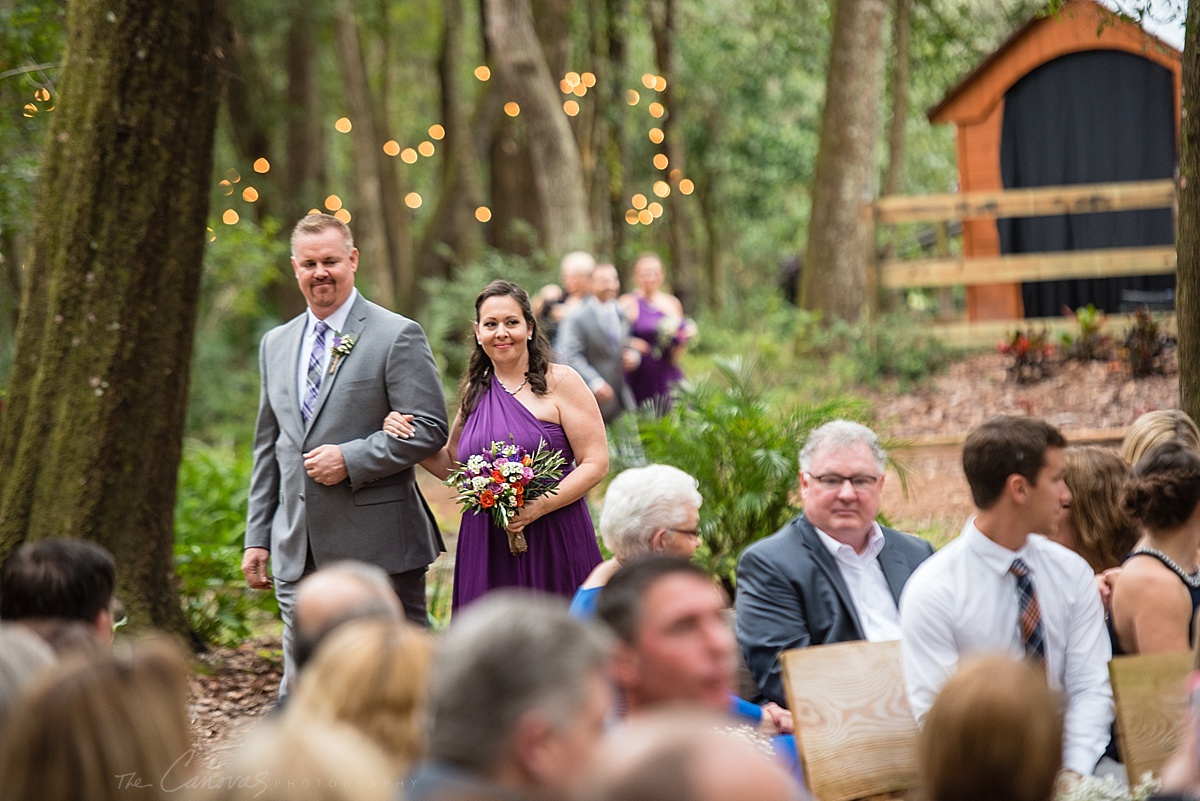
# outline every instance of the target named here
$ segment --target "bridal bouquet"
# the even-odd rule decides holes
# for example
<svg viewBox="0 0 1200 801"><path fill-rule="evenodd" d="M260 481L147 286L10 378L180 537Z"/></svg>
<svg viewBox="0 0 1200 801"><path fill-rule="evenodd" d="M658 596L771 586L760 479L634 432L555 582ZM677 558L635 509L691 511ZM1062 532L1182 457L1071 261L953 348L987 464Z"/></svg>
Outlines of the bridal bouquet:
<svg viewBox="0 0 1200 801"><path fill-rule="evenodd" d="M487 512L498 527L507 530L508 522L526 502L557 492L557 483L562 476L565 460L560 451L549 449L543 440L532 455L516 444L495 441L481 453L470 455L444 482L458 491L457 501L464 511ZM524 553L528 548L523 532L508 532L510 553Z"/></svg>

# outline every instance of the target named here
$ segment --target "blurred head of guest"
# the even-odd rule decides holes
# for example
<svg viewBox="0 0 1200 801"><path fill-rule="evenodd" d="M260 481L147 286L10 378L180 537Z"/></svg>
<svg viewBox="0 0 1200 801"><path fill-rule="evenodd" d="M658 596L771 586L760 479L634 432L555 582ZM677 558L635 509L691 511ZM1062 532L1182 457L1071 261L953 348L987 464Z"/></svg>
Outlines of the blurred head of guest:
<svg viewBox="0 0 1200 801"><path fill-rule="evenodd" d="M1095 446L1072 446L1065 450L1066 471L1064 478L1071 495L1066 516L1060 522L1057 535L1050 538L1082 555L1096 574L1120 565L1139 537L1137 527L1121 507L1120 496L1122 486L1128 473L1128 466L1113 450Z"/></svg>
<svg viewBox="0 0 1200 801"><path fill-rule="evenodd" d="M0 737L3 736L5 723L17 699L25 688L44 671L54 664L55 658L52 648L37 635L23 626L17 625L0 624ZM0 738L0 752L4 741Z"/></svg>
<svg viewBox="0 0 1200 801"><path fill-rule="evenodd" d="M1152 410L1142 415L1129 426L1122 444L1121 456L1128 465L1132 467L1153 447L1168 441L1178 441L1200 454L1200 428L1187 414L1179 410Z"/></svg>
<svg viewBox="0 0 1200 801"><path fill-rule="evenodd" d="M404 619L403 609L386 572L379 566L351 560L344 560L333 564L307 576L300 583L296 598L294 651L297 669L303 669L323 639L340 626L351 621L367 619L381 619L396 622Z"/></svg>
<svg viewBox="0 0 1200 801"><path fill-rule="evenodd" d="M584 797L590 787L612 700L606 671L610 640L600 629L572 618L557 600L499 590L470 606L453 624L439 645L434 667L430 703L431 714L429 763L418 767L412 778L415 795L428 799L523 796L527 798L570 801Z"/></svg>
<svg viewBox="0 0 1200 801"><path fill-rule="evenodd" d="M1063 724L1059 700L1047 685L1045 673L1028 661L999 655L966 662L945 684L925 718L918 740L918 765L927 800L936 801L1048 801L1053 797L1055 782L1061 765Z"/></svg>
<svg viewBox="0 0 1200 801"><path fill-rule="evenodd" d="M574 251L565 255L560 262L561 277L563 286L569 299L576 300L586 296L591 290L591 277L596 264L594 257L589 253L582 251Z"/></svg>
<svg viewBox="0 0 1200 801"><path fill-rule="evenodd" d="M612 480L606 492L599 523L601 536L606 546L620 562L625 563L641 556L657 553L689 558L699 546L699 512L703 499L698 490L696 479L682 470L668 465L654 464L623 471Z"/></svg>
<svg viewBox="0 0 1200 801"><path fill-rule="evenodd" d="M115 562L110 552L102 546L84 539L49 538L20 545L0 567L0 619L10 622L50 619L62 619L80 621L91 626L102 642L111 642L113 634L113 614L115 582Z"/></svg>
<svg viewBox="0 0 1200 801"><path fill-rule="evenodd" d="M393 801L405 796L396 790L404 784L394 772L392 763L369 741L351 727L330 722L310 721L299 727L280 720L271 720L256 728L220 771L221 783L209 782L207 791L191 796L196 801Z"/></svg>
<svg viewBox="0 0 1200 801"><path fill-rule="evenodd" d="M301 728L313 720L346 723L370 739L392 760L396 774L401 776L424 755L429 683L434 644L428 633L404 621L374 619L346 623L326 637L300 676L295 696L289 703L286 714Z"/></svg>
<svg viewBox="0 0 1200 801"><path fill-rule="evenodd" d="M184 786L196 768L189 758L190 740L187 707L189 692L185 662L177 647L166 641L152 640L90 655L72 657L46 672L19 699L11 712L0 762L0 779L5 797L46 801L126 801L130 796L132 776L153 787L138 788L139 798L169 799L169 788Z"/></svg>

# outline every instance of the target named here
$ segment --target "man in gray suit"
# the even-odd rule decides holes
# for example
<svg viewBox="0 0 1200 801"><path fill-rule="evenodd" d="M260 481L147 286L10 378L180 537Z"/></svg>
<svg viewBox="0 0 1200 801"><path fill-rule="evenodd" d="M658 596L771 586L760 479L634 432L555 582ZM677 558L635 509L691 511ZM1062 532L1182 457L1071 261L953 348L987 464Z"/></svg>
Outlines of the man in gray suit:
<svg viewBox="0 0 1200 801"><path fill-rule="evenodd" d="M875 521L881 502L886 456L874 432L857 423L837 419L812 431L800 454L800 483L804 512L774 534L749 546L742 554L737 571L736 628L738 641L751 673L764 697L786 706L779 661L781 652L794 648L856 640L880 641L900 638L898 600L909 575L934 551L927 541L881 526Z"/></svg>
<svg viewBox="0 0 1200 801"><path fill-rule="evenodd" d="M629 324L616 301L620 286L617 270L611 263L595 266L591 276L591 293L580 308L561 321L555 345L557 356L581 375L595 396L606 424L611 423L624 411L634 409L636 405L631 391L625 382L625 370L636 368L637 352L626 347L629 331Z"/></svg>
<svg viewBox="0 0 1200 801"><path fill-rule="evenodd" d="M414 466L447 443L448 425L441 383L426 337L418 324L366 300L353 287L358 257L349 228L335 217L310 213L293 230L291 263L308 311L265 334L260 347L261 395L254 444L254 460L242 570L250 587L264 590L272 585L266 568L269 557L284 625L285 692L293 669L293 615L298 581L321 566L346 558L377 564L387 572L409 619L426 626L425 571L444 547L433 517L415 482ZM413 414L414 433L406 439L392 438L380 428L388 411L401 409Z"/></svg>

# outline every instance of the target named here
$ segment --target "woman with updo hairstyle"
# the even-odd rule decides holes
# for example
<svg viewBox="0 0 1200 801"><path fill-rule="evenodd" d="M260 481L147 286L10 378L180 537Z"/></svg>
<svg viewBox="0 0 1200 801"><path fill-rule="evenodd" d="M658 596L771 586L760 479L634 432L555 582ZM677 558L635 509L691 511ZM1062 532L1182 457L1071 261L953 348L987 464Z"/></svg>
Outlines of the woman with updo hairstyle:
<svg viewBox="0 0 1200 801"><path fill-rule="evenodd" d="M1094 573L1100 573L1120 565L1138 540L1138 528L1120 505L1121 491L1129 472L1128 466L1114 451L1097 446L1072 446L1065 450L1066 470L1063 478L1071 494L1071 501L1055 535L1050 538L1076 552L1088 562Z"/></svg>
<svg viewBox="0 0 1200 801"><path fill-rule="evenodd" d="M1196 564L1200 542L1200 455L1181 442L1167 442L1148 451L1136 465L1122 492L1122 506L1143 532L1114 585L1110 621L1114 654L1170 653L1190 650L1192 638L1191 625L1196 609L1200 607L1200 567Z"/></svg>
<svg viewBox="0 0 1200 801"><path fill-rule="evenodd" d="M1200 453L1200 428L1184 411L1173 409L1151 411L1143 414L1129 427L1122 443L1121 456L1130 467L1134 466L1152 447L1171 441L1181 442L1195 452Z"/></svg>

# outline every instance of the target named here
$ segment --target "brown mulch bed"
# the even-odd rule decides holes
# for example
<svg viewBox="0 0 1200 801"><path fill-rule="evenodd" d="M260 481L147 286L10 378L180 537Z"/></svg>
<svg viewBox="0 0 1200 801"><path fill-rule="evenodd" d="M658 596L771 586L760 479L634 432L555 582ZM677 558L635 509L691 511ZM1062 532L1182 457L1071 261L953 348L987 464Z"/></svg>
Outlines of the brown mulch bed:
<svg viewBox="0 0 1200 801"><path fill-rule="evenodd" d="M972 507L960 466L961 441L972 428L997 414L1026 414L1044 417L1068 434L1091 436L1115 446L1123 429L1146 410L1179 407L1177 376L1173 374L1132 381L1123 367L1117 364L1068 362L1056 366L1051 376L1037 384L1019 385L1007 379L1007 358L995 352L965 357L921 387L906 392L893 385L863 393L875 408L876 427L884 436L907 443L892 453L905 467L907 491L893 472L885 485L883 511L891 524L941 543L956 534ZM278 639L262 639L200 655L192 680L192 731L198 757L206 768L217 769L243 736L273 705L281 671ZM457 514L450 491L425 475L421 485L444 525ZM445 554L434 569L444 572L450 562Z"/></svg>

